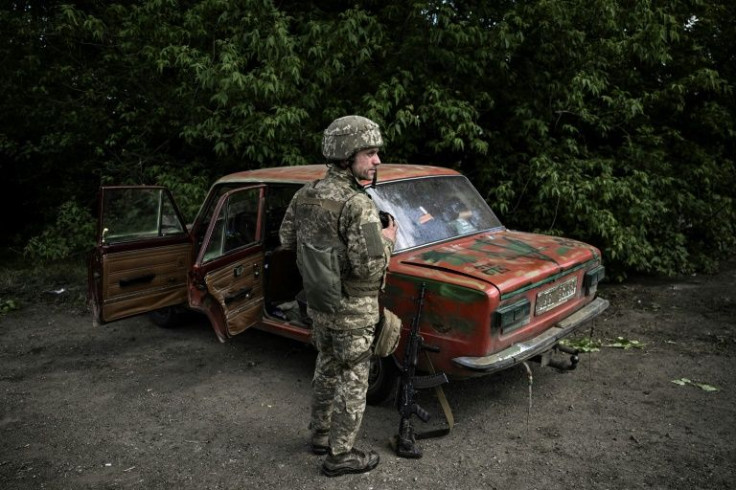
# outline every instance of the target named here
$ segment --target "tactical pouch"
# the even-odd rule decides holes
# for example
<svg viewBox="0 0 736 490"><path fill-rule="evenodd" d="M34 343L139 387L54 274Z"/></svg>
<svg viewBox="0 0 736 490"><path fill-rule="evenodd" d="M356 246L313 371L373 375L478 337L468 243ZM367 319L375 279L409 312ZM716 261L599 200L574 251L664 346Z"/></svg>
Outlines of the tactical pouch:
<svg viewBox="0 0 736 490"><path fill-rule="evenodd" d="M297 258L297 264L302 276L308 306L318 311L332 313L338 310L342 296L340 266L337 249L330 247L323 250L302 242Z"/></svg>
<svg viewBox="0 0 736 490"><path fill-rule="evenodd" d="M402 323L400 318L385 307L376 328L373 350L374 355L381 357L386 357L394 353L398 345L400 336Z"/></svg>

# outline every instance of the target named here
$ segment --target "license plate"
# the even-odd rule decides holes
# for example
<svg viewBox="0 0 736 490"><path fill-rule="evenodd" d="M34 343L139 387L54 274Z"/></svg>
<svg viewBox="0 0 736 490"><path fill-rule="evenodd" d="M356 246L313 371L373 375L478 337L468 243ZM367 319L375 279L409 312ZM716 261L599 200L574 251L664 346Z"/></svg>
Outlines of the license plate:
<svg viewBox="0 0 736 490"><path fill-rule="evenodd" d="M537 294L535 310L535 315L539 315L548 311L564 303L571 298L575 296L577 288L577 276L564 282Z"/></svg>

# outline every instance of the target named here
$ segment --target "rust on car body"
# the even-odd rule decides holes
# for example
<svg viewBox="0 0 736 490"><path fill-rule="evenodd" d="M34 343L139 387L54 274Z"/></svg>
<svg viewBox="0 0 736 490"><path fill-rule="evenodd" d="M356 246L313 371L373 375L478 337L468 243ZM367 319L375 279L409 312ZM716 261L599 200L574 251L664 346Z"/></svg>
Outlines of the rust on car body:
<svg viewBox="0 0 736 490"><path fill-rule="evenodd" d="M416 312L414 299L424 284L425 292L420 327L421 335L440 350L422 357L421 368L440 370L457 379L489 374L547 352L560 340L596 317L607 307L608 301L596 297L597 285L605 273L598 248L573 239L511 230L504 227L469 181L456 170L428 165L383 164L379 167L377 183L361 182L379 208L393 214L399 225L399 234L379 302L402 319L404 332L395 355L400 362L407 331ZM301 281L293 253L278 248L278 227L292 195L302 185L325 176L325 164L258 169L233 173L216 180L191 227L184 226L172 198L157 188L147 188L147 192L157 191L159 215L147 220L131 211L142 207L132 201L130 213L121 203L114 209L100 208L100 239L90 267L90 292L96 322L103 323L157 308L187 307L206 314L221 342L252 327L308 343L311 335L305 305L298 302ZM186 257L169 273L176 279L168 279L168 266L154 264L155 258ZM122 188L102 188L108 204ZM150 285L130 286L137 277L153 277ZM139 263L151 271L140 271ZM116 296L106 297L114 289Z"/></svg>
<svg viewBox="0 0 736 490"><path fill-rule="evenodd" d="M225 176L219 179L216 184L221 183L296 183L304 184L322 178L327 170L327 166L323 164L268 168L237 172ZM378 172L378 182L381 183L416 178L444 175L460 175L459 172L447 168L423 165L395 164L380 164ZM369 181L363 181L362 185L368 185Z"/></svg>

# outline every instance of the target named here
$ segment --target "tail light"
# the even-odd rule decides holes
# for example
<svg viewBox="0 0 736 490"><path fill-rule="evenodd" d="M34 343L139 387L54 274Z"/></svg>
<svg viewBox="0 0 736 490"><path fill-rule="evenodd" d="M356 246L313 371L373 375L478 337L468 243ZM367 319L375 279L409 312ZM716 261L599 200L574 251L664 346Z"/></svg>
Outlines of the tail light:
<svg viewBox="0 0 736 490"><path fill-rule="evenodd" d="M529 323L531 307L530 301L526 298L512 304L499 307L493 314L493 319L492 323L495 327L500 329L502 334L507 333Z"/></svg>
<svg viewBox="0 0 736 490"><path fill-rule="evenodd" d="M598 283L605 277L605 268L602 264L590 270L585 273L583 284L586 296L595 295L597 288Z"/></svg>

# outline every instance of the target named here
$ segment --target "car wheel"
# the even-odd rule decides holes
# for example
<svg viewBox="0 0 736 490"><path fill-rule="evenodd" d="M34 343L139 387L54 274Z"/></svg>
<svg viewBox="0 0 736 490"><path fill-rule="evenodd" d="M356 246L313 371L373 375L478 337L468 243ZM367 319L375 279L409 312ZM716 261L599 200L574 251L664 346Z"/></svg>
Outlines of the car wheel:
<svg viewBox="0 0 736 490"><path fill-rule="evenodd" d="M180 325L181 321L181 313L177 307L167 307L149 312L148 315L149 319L157 326L165 328L172 328Z"/></svg>
<svg viewBox="0 0 736 490"><path fill-rule="evenodd" d="M374 355L371 360L369 379L369 384L366 397L368 404L375 405L382 403L390 397L394 392L398 379L398 369L392 356L381 358Z"/></svg>

